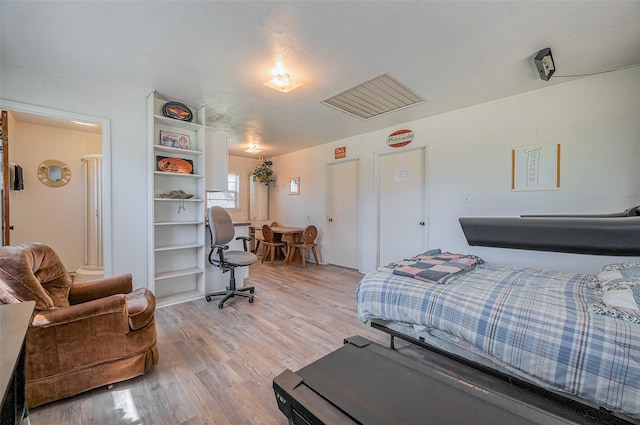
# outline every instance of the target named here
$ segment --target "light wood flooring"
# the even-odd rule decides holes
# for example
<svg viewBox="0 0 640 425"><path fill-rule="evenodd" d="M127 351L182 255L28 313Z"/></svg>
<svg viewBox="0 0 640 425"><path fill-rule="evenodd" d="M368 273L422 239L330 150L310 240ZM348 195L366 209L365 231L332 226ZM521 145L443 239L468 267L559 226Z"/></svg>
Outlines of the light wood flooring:
<svg viewBox="0 0 640 425"><path fill-rule="evenodd" d="M209 303L203 299L157 309L156 316L160 360L158 365L144 376L116 384L111 388L101 388L70 398L32 409L30 415L31 425L110 425L119 424L188 425L211 424L240 425L248 424L287 425L286 417L278 410L272 387L272 379L287 368L295 371L340 347L345 337L361 335L382 344L388 344L388 336L361 323L357 318L355 291L362 275L355 271L333 266L285 266L278 262L273 265L267 263L251 265L250 278L245 282L256 287L254 304L249 304L245 298L236 298L226 303L224 309L218 309L216 300Z"/></svg>

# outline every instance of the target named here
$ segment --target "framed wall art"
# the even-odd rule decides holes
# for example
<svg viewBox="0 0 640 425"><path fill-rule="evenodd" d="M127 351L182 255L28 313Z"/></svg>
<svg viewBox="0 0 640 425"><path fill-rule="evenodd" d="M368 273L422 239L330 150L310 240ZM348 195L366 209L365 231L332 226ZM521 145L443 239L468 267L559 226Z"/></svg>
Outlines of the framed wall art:
<svg viewBox="0 0 640 425"><path fill-rule="evenodd" d="M191 148L190 139L190 135L182 134L164 130L160 130L160 145L163 146L176 148L189 150Z"/></svg>
<svg viewBox="0 0 640 425"><path fill-rule="evenodd" d="M292 195L299 195L300 193L300 177L292 177L290 178L289 179L289 194Z"/></svg>

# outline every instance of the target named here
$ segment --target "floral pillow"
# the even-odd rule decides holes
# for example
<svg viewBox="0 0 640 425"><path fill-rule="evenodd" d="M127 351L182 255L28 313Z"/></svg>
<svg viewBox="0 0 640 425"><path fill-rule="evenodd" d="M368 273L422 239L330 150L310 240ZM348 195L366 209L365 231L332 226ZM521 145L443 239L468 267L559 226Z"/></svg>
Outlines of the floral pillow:
<svg viewBox="0 0 640 425"><path fill-rule="evenodd" d="M592 306L592 310L596 313L631 321L635 323L640 323L640 276L610 280L602 283L601 296L601 302Z"/></svg>
<svg viewBox="0 0 640 425"><path fill-rule="evenodd" d="M638 277L631 277L623 279L617 279L611 280L603 284L602 295L602 301L609 307L628 310L627 313L640 315L640 276Z"/></svg>
<svg viewBox="0 0 640 425"><path fill-rule="evenodd" d="M599 281L604 282L609 281L614 279L618 279L630 277L640 277L640 262L627 262L625 263L619 263L611 264L603 266L598 276Z"/></svg>
<svg viewBox="0 0 640 425"><path fill-rule="evenodd" d="M590 308L592 312L598 314L631 322L636 324L640 324L640 315L631 315L623 313L617 309L607 307L603 302L598 302L591 304Z"/></svg>

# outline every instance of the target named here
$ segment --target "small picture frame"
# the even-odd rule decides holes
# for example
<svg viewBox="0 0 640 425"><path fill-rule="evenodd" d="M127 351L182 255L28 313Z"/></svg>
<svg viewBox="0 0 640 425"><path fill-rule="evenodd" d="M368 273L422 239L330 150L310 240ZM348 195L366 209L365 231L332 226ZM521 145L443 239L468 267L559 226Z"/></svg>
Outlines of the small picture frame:
<svg viewBox="0 0 640 425"><path fill-rule="evenodd" d="M183 149L187 150L191 149L190 142L190 136L185 134L176 133L164 130L160 130L160 145L162 146Z"/></svg>
<svg viewBox="0 0 640 425"><path fill-rule="evenodd" d="M300 193L300 177L290 177L289 180L289 194L292 195L299 195Z"/></svg>

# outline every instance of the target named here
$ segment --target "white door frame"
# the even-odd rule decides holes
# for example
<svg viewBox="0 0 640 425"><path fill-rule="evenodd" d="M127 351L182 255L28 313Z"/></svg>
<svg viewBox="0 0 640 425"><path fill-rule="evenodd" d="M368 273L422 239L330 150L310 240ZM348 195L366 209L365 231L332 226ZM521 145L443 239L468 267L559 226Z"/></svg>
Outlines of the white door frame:
<svg viewBox="0 0 640 425"><path fill-rule="evenodd" d="M381 191L381 185L380 181L381 173L381 158L385 156L412 151L423 151L424 159L424 201L423 210L425 225L425 246L429 246L430 224L430 214L429 207L430 203L429 174L429 163L428 146L419 146L412 148L404 148L400 150L382 153L375 153L374 170L374 175L376 215L376 265L380 265L380 228L381 220L380 213Z"/></svg>
<svg viewBox="0 0 640 425"><path fill-rule="evenodd" d="M112 227L111 202L111 170L110 127L111 123L109 119L65 111L7 100L0 98L0 109L9 111L20 112L68 120L75 120L100 125L102 130L102 161L103 165L102 169L103 179L103 214L102 218L103 230L103 259L104 275L109 277L112 273L112 235L111 231Z"/></svg>
<svg viewBox="0 0 640 425"><path fill-rule="evenodd" d="M358 221L357 236L359 249L357 270L361 272L362 266L362 202L361 189L362 185L361 170L361 163L359 157L342 160L336 160L328 162L326 166L326 194L327 198L325 203L326 207L325 215L327 220L325 224L327 239L325 251L326 255L326 262L328 265L331 258L331 233L329 230L329 214L333 205L330 205L331 199L331 194L330 167L337 164L356 161L358 164L358 209L357 213Z"/></svg>

